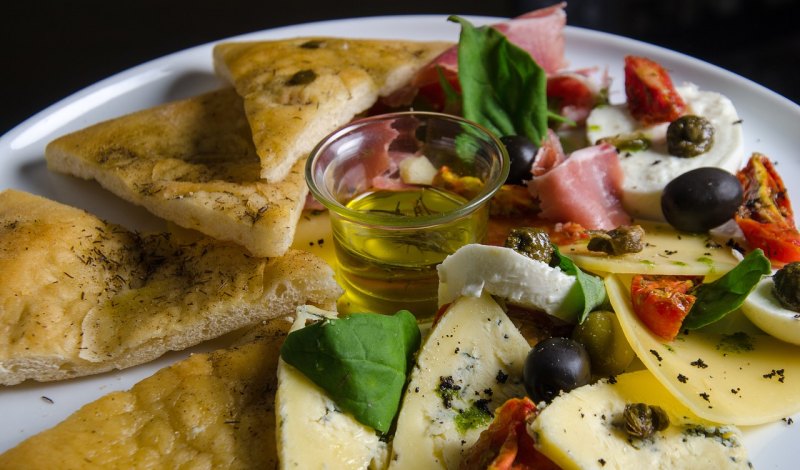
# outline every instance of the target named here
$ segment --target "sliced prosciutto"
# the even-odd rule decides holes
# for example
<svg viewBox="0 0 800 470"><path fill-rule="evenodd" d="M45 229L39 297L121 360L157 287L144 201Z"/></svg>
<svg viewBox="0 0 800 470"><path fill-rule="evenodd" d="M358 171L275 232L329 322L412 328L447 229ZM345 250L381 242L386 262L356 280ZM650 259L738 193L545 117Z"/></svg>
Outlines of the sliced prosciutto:
<svg viewBox="0 0 800 470"><path fill-rule="evenodd" d="M563 30L566 24L566 14L564 10L566 3L560 3L549 7L533 11L499 24L491 26L503 33L509 41L531 54L536 63L549 74L553 73L565 67ZM457 75L458 63L458 46L454 46L441 54L429 64L421 69L411 83L418 88L422 88L428 85L438 84L439 80L437 68L440 68L445 77L453 83L458 83L453 78Z"/></svg>
<svg viewBox="0 0 800 470"><path fill-rule="evenodd" d="M621 206L622 184L624 176L615 148L607 143L576 150L568 158L545 173L533 179L529 184L529 191L540 200L541 217L554 222L574 222L588 229L597 229L608 230L631 222L630 217Z"/></svg>
<svg viewBox="0 0 800 470"><path fill-rule="evenodd" d="M567 157L564 152L559 137L552 129L548 129L547 135L535 156L531 171L534 177L541 176L565 161Z"/></svg>

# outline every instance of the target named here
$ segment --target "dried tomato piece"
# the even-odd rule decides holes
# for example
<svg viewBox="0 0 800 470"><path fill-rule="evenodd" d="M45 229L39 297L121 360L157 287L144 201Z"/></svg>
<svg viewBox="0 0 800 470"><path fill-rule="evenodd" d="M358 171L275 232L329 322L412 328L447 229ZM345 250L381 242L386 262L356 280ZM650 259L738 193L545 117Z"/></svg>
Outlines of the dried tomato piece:
<svg viewBox="0 0 800 470"><path fill-rule="evenodd" d="M631 290L631 298L634 312L653 334L667 341L673 340L680 330L683 320L689 312L696 299L691 293L694 287L702 283L702 276L654 275L635 275L632 281Z"/></svg>
<svg viewBox="0 0 800 470"><path fill-rule="evenodd" d="M761 248L774 266L779 267L786 263L800 260L800 234L797 230L789 197L783 182L769 158L762 154L754 153L745 167L736 174L744 190L744 201L734 217L749 244L754 248Z"/></svg>
<svg viewBox="0 0 800 470"><path fill-rule="evenodd" d="M633 117L646 125L650 125L663 122L670 122L678 118L686 112L686 106L682 98L677 92L667 71L659 64L651 59L635 56L625 56L625 86L628 109Z"/></svg>
<svg viewBox="0 0 800 470"><path fill-rule="evenodd" d="M496 417L487 429L483 431L474 445L466 451L460 466L460 470L555 470L560 468L535 448L533 439L526 430L527 421L534 418L537 413L535 404L528 398L509 398L496 412Z"/></svg>

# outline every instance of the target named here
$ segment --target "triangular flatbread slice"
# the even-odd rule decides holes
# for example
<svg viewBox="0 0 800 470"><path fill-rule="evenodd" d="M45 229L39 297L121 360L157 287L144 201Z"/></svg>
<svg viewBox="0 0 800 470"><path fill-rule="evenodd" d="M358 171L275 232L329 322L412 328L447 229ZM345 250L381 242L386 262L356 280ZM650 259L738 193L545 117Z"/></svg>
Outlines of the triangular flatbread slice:
<svg viewBox="0 0 800 470"><path fill-rule="evenodd" d="M306 252L291 249L284 256L267 259L253 257L240 246L197 235L197 239L180 239L168 233L141 235L105 222L81 210L23 192L8 189L0 194L0 384L12 385L28 379L40 381L58 380L133 366L154 359L171 350L180 350L266 319L293 313L298 305L315 304L332 305L342 290L334 282L333 271L324 261Z"/></svg>
<svg viewBox="0 0 800 470"><path fill-rule="evenodd" d="M319 37L270 41L221 43L214 48L214 58L216 71L231 83L245 100L245 108L258 154L261 159L261 176L270 181L282 181L297 160L305 157L322 138L372 106L380 96L388 96L405 87L418 70L451 45L447 43L333 38Z"/></svg>
<svg viewBox="0 0 800 470"><path fill-rule="evenodd" d="M87 179L95 179L105 188L122 198L144 207L156 215L184 227L195 229L217 239L233 241L242 245L257 257L280 256L290 247L308 191L301 161L294 165L282 182L270 184L260 179L260 166L241 100L233 89L228 88L184 100L166 104L101 123L56 139L47 146L46 154L49 169Z"/></svg>
<svg viewBox="0 0 800 470"><path fill-rule="evenodd" d="M259 329L255 340L234 348L194 355L160 371L138 383L128 391L113 392L85 406L57 425L28 439L0 456L0 468L8 469L170 468L278 469L276 444L274 399L277 382L276 373L280 346L291 323L282 318L273 320Z"/></svg>

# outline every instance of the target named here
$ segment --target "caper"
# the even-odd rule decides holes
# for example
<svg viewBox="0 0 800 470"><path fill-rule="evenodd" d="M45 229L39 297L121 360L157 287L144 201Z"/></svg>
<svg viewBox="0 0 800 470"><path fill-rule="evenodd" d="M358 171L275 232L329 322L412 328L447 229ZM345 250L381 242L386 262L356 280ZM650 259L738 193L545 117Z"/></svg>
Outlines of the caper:
<svg viewBox="0 0 800 470"><path fill-rule="evenodd" d="M669 417L661 407L640 403L627 404L623 413L624 429L630 436L638 438L645 439L651 436L656 432L664 430L669 426Z"/></svg>
<svg viewBox="0 0 800 470"><path fill-rule="evenodd" d="M610 311L599 310L590 313L584 321L575 327L572 334L572 338L583 345L589 354L593 373L598 376L616 375L625 371L634 359L635 354L625 337L616 315Z"/></svg>
<svg viewBox="0 0 800 470"><path fill-rule="evenodd" d="M800 262L792 262L779 269L773 276L774 285L773 292L781 304L786 308L800 313Z"/></svg>
<svg viewBox="0 0 800 470"><path fill-rule="evenodd" d="M680 157L694 157L710 150L714 142L714 128L710 121L704 117L693 115L685 115L670 123L667 130L667 146L669 154Z"/></svg>
<svg viewBox="0 0 800 470"><path fill-rule="evenodd" d="M504 243L505 247L510 248L530 258L550 264L554 254L554 249L550 240L549 235L544 229L531 227L513 228Z"/></svg>
<svg viewBox="0 0 800 470"><path fill-rule="evenodd" d="M604 252L610 255L618 255L641 252L644 246L642 241L644 236L644 229L639 225L622 225L614 229L607 231L598 230L593 232L587 246L587 250Z"/></svg>

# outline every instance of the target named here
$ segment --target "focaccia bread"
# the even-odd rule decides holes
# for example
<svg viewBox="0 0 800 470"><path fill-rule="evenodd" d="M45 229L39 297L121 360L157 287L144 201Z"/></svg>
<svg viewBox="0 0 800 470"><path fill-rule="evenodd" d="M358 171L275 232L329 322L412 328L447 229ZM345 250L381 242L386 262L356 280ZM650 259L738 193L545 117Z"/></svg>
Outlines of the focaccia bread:
<svg viewBox="0 0 800 470"><path fill-rule="evenodd" d="M334 280L332 270L323 260L303 251L291 250L281 257L256 259L239 246L198 235L196 239L183 241L168 233L141 235L105 222L81 210L23 192L8 190L0 193L0 384L12 385L28 379L50 381L125 368L152 360L170 350L179 350L266 319L293 313L301 304L332 305L341 292Z"/></svg>
<svg viewBox="0 0 800 470"><path fill-rule="evenodd" d="M256 256L280 256L289 248L308 192L301 161L291 167L285 179L274 184L260 180L260 166L241 99L233 89L228 88L184 100L166 104L101 123L56 139L47 146L45 153L49 169L87 179L95 179L104 187L120 197L145 208L156 215L184 227L200 231L214 238L239 243Z"/></svg>
<svg viewBox="0 0 800 470"><path fill-rule="evenodd" d="M114 392L84 406L58 425L34 436L0 455L0 469L161 468L273 469L278 467L276 444L274 402L277 383L276 372L280 347L291 324L284 318L277 318L254 330L255 339L239 346L206 354L197 354L164 369L138 383L128 391Z"/></svg>
<svg viewBox="0 0 800 470"><path fill-rule="evenodd" d="M382 96L390 95L406 86L417 71L452 44L447 43L333 38L320 37L254 42L219 43L214 49L214 61L217 72L231 83L243 98L255 145L261 160L261 176L270 181L282 181L297 160L305 157L322 138L369 108Z"/></svg>

